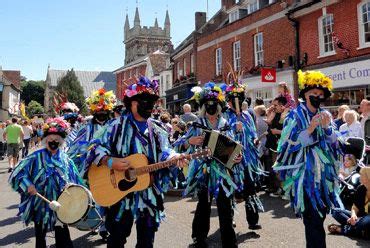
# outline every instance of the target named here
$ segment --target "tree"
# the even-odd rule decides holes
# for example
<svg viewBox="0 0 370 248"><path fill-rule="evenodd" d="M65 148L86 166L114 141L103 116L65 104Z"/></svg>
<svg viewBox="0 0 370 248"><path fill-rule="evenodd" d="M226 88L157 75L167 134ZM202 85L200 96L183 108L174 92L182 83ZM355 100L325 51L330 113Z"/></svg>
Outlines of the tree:
<svg viewBox="0 0 370 248"><path fill-rule="evenodd" d="M69 102L72 102L76 104L79 108L81 112L81 113L85 114L87 112L85 104L85 100L84 93L83 89L73 69L67 71L66 75L59 80L57 85L56 90L59 94L64 94L67 98Z"/></svg>
<svg viewBox="0 0 370 248"><path fill-rule="evenodd" d="M27 106L31 101L35 101L43 105L44 103L45 86L45 82L43 81L23 80L21 83L21 91L22 89L21 96L21 100L25 102Z"/></svg>
<svg viewBox="0 0 370 248"><path fill-rule="evenodd" d="M28 117L31 118L35 115L39 114L43 114L44 113L44 109L41 104L36 101L32 100L28 105L26 108L26 112Z"/></svg>

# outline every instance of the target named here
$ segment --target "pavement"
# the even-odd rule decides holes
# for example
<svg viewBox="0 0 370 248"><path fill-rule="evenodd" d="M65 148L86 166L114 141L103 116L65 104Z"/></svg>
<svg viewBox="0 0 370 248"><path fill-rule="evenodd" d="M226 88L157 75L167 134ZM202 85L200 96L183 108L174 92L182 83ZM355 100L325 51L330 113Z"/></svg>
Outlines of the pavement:
<svg viewBox="0 0 370 248"><path fill-rule="evenodd" d="M236 229L239 247L305 247L304 227L301 219L295 217L287 201L276 198L272 198L263 193L260 195L266 211L260 215L260 223L263 229L254 231L249 230L245 220L245 212L243 203L238 204L235 215ZM7 182L9 174L7 172L7 161L0 161L0 247L35 247L34 228L31 226L26 227L17 216L18 211L19 195L11 190ZM191 226L195 208L196 208L196 200L189 198L184 198L177 196L167 196L165 202L166 214L167 218L161 225L158 232L156 233L155 244L155 248L178 248L187 247L192 243L191 236ZM95 236L87 232L82 232L70 226L71 236L75 247L106 247L96 234ZM327 235L327 247L339 248L360 247L370 247L370 241L339 236ZM217 208L213 204L211 215L211 226L208 238L208 243L210 248L221 247L219 225L217 212ZM128 239L126 247L135 247L136 241L136 230L134 226L131 235ZM47 243L53 247L54 242L53 233L47 233ZM325 223L325 227L330 223L334 222L331 216L327 216Z"/></svg>

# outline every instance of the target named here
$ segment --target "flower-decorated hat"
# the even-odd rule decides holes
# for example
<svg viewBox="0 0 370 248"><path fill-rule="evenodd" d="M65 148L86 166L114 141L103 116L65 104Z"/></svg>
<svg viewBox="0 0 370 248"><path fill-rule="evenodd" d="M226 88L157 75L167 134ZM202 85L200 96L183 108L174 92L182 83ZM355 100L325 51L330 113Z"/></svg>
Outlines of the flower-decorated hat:
<svg viewBox="0 0 370 248"><path fill-rule="evenodd" d="M237 97L240 100L238 101L243 101L245 100L245 96L246 86L243 85L237 82L235 82L229 85L225 85L223 88L225 89L225 93L226 99L228 102L229 100Z"/></svg>
<svg viewBox="0 0 370 248"><path fill-rule="evenodd" d="M194 100L201 106L208 101L215 101L221 104L221 106L225 104L225 97L222 90L219 86L216 86L214 82L210 82L205 84L203 88L202 88L198 86L193 87L191 90L194 94L191 100Z"/></svg>
<svg viewBox="0 0 370 248"><path fill-rule="evenodd" d="M116 97L113 91L104 91L106 90L102 88L98 90L93 92L91 96L86 99L86 102L91 112L94 113L101 111L112 111L116 103Z"/></svg>
<svg viewBox="0 0 370 248"><path fill-rule="evenodd" d="M54 134L59 135L63 138L65 138L66 137L69 126L69 124L61 117L57 117L59 118L50 118L46 120L46 122L43 127L43 132L44 132L43 136L44 138L49 135Z"/></svg>
<svg viewBox="0 0 370 248"><path fill-rule="evenodd" d="M303 99L304 99L304 94L308 91L315 88L320 89L324 91L325 98L327 98L331 96L331 92L333 88L332 81L331 79L321 72L319 71L310 71L302 72L300 69L298 72L298 81L300 93L299 92L299 97Z"/></svg>
<svg viewBox="0 0 370 248"><path fill-rule="evenodd" d="M150 99L154 101L158 100L159 96L159 87L157 79L152 81L146 77L140 77L138 81L135 83L128 86L124 93L123 102L124 100L125 105L133 100L140 98Z"/></svg>
<svg viewBox="0 0 370 248"><path fill-rule="evenodd" d="M72 112L76 113L79 112L79 108L77 107L75 103L69 102L65 102L61 104L60 109L63 113L68 112Z"/></svg>

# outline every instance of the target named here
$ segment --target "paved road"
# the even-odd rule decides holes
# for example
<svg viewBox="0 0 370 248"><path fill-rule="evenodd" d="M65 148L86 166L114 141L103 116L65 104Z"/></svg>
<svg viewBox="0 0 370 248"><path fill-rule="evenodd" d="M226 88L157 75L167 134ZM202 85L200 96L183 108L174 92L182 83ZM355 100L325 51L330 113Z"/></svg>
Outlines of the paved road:
<svg viewBox="0 0 370 248"><path fill-rule="evenodd" d="M248 230L245 221L245 212L242 204L237 205L237 212L235 217L237 224L236 231L238 235L239 247L305 247L303 225L301 220L294 217L286 201L269 197L263 194L261 196L264 203L266 212L260 215L260 222L263 228L254 232ZM12 191L7 183L8 176L7 169L7 165L4 161L0 163L0 247L34 247L35 243L34 235L34 231L32 227L25 227L17 215L17 205L19 202L19 198L18 194ZM156 235L155 243L155 247L166 248L188 247L191 242L191 224L196 202L190 198L166 197L167 220L161 226ZM100 240L98 236L91 236L86 232L82 232L70 227L71 234L75 247L106 247ZM340 236L327 235L327 246L336 248L363 247L370 247L370 241L358 240ZM212 247L220 247L220 236L217 214L217 210L214 205L212 209L211 226L208 243ZM127 247L134 247L136 234L134 227L132 233L128 241ZM48 244L53 245L54 241L52 233L48 234ZM332 217L327 217L326 224L333 221Z"/></svg>

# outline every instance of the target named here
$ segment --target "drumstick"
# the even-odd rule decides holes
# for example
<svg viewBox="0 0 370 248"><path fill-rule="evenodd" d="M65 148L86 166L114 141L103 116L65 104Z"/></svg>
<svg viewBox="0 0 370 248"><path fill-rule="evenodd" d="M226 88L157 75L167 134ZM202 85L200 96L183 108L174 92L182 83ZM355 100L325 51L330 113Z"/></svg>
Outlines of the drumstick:
<svg viewBox="0 0 370 248"><path fill-rule="evenodd" d="M54 211L58 211L61 206L62 205L58 202L54 200L52 201L49 200L39 193L37 191L36 196L40 198L49 204L50 208Z"/></svg>

